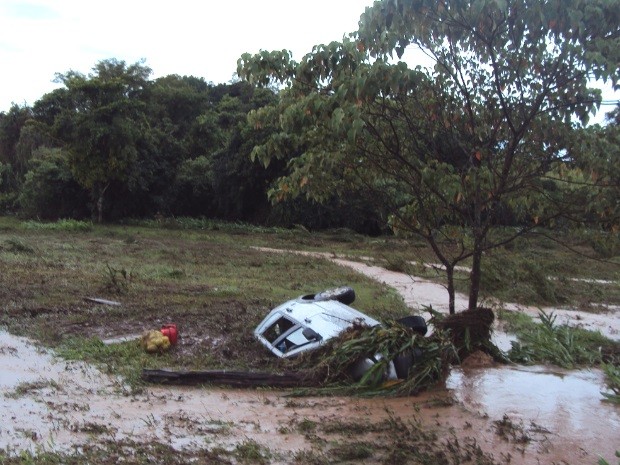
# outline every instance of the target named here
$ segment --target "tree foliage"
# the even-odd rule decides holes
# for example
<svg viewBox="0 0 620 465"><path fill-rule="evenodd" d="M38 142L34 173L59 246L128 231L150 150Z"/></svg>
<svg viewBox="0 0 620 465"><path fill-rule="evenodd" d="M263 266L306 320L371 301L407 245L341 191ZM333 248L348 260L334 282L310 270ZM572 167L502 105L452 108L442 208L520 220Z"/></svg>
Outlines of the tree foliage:
<svg viewBox="0 0 620 465"><path fill-rule="evenodd" d="M104 196L112 181L127 181L130 170L137 160L137 145L146 130L143 117L144 111L142 103L137 97L146 87L151 70L139 63L128 66L124 62L115 60L105 60L98 63L93 69L93 73L87 77L73 71L57 75L57 80L64 84L71 106L65 106L60 117L64 130L56 135L67 144L71 169L75 178L80 184L91 192L96 211L96 217L101 223L103 216Z"/></svg>
<svg viewBox="0 0 620 465"><path fill-rule="evenodd" d="M51 149L43 148L37 150L33 158L30 162L30 168L26 174L24 182L20 192L18 200L22 214L45 220L56 220L66 218L82 218L88 213L88 204L85 200L84 191L75 180L72 175L67 159L60 149Z"/></svg>
<svg viewBox="0 0 620 465"><path fill-rule="evenodd" d="M454 266L466 260L471 262L469 308L476 308L479 296L480 264L483 253L535 227L551 224L561 218L578 219L595 206L598 185L588 173L580 169L581 184L573 182L568 149L575 125L583 125L600 104L600 92L589 87L591 77L610 81L616 86L620 77L620 10L618 0L560 0L541 2L526 0L377 0L361 17L358 33L327 45L318 45L298 63L285 51L244 54L238 62L238 74L253 83L285 85L278 107L259 110L250 116L253 125L276 124L280 130L252 153L266 164L275 159L288 159L288 172L270 193L275 200L302 195L325 201L331 195L353 189L367 193L367 199L388 210L393 231L424 237L447 271L450 308L454 312ZM494 242L488 232L509 209L522 225L511 237ZM394 58L402 58L408 48L420 54L420 65L413 67ZM587 197L581 187L588 185Z"/></svg>
<svg viewBox="0 0 620 465"><path fill-rule="evenodd" d="M38 154L47 151L58 151L73 180L83 187L80 192L95 218L113 220L130 216L169 215L201 215L237 220L265 221L269 216L269 205L265 192L277 169L263 170L248 157L252 147L265 139L271 129L250 127L246 118L248 110L274 103L277 97L271 90L257 88L245 82L213 85L195 77L172 75L152 80L148 79L150 70L141 63L129 65L117 60L105 60L95 65L91 74L85 75L72 71L56 75L63 87L43 96L32 109L15 106L8 114L0 113L0 152L3 161L1 190L6 191L0 204L6 211L23 188L27 190L21 212L28 216L49 217L55 214L41 210L46 202L33 200L31 186L38 185L43 196L59 187L48 161L42 163ZM24 174L33 171L27 181ZM44 183L54 184L45 190Z"/></svg>

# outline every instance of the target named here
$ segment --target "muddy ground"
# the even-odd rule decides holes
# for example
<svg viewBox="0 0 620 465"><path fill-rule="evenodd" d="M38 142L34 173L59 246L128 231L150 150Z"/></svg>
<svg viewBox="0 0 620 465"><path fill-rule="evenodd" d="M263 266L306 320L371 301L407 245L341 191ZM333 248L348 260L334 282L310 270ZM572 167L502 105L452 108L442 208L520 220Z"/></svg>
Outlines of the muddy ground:
<svg viewBox="0 0 620 465"><path fill-rule="evenodd" d="M291 397L289 391L228 389L219 387L172 387L150 386L140 393L133 392L120 380L84 363L61 361L29 340L0 333L0 387L4 395L0 419L0 448L13 457L25 449L35 453L50 451L72 454L95 454L92 448L100 444L108 453L99 463L113 463L124 455L162 458L167 454L185 459L198 458L225 463L415 463L596 464L601 456L614 465L614 452L620 448L620 407L602 401L603 377L598 370L570 372L543 367L525 368L495 365L484 357L473 358L452 373L445 384L419 396L403 398ZM107 339L139 335L145 325L155 327L169 321L188 321L192 324L180 325L181 339L170 361L180 368L186 355L197 361L196 353L209 346L209 366L225 366L228 359L246 359L248 370L277 364L248 334L238 332L244 313L269 308L249 309L233 299L222 299L221 306L230 308L211 321L202 321L199 315L168 313L165 322L161 316L131 316L118 309L119 318L107 319L104 327L96 323L97 304L77 309L76 323L65 322L62 330ZM347 261L331 256L335 261L396 288L408 302L437 300L436 308L440 308L444 290L438 285L364 263ZM601 330L611 338L619 339L618 308L611 308L609 313L596 315L571 313L567 322ZM48 309L32 309L33 317L43 318ZM56 314L49 312L50 325L56 323ZM154 452L156 444L168 452Z"/></svg>
<svg viewBox="0 0 620 465"><path fill-rule="evenodd" d="M265 463L330 463L352 459L375 463L504 463L509 464L568 463L575 464L596 463L599 455L612 459L620 422L620 413L616 407L602 403L596 391L603 379L598 372L569 373L538 368L514 369L507 367L462 368L455 371L444 386L418 396L405 398L289 397L286 392L269 390L238 390L221 388L151 387L137 395L124 395L122 382L82 363L61 361L26 340L4 334L0 336L2 376L0 384L5 396L0 416L0 444L9 452L55 450L70 453L85 444L110 441L119 443L164 444L180 450L210 450L220 454L221 459L244 462L234 454L240 444L260 445ZM411 447L424 456L416 459ZM372 446L354 453L364 443Z"/></svg>

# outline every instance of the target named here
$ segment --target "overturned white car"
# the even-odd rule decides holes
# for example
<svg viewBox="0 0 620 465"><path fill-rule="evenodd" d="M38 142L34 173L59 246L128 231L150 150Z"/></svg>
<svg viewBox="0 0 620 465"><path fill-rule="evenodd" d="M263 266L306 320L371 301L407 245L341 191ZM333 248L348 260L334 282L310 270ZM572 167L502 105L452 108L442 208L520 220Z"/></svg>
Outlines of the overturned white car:
<svg viewBox="0 0 620 465"><path fill-rule="evenodd" d="M293 357L303 352L314 350L329 340L337 336L344 330L355 325L365 325L372 327L380 324L380 322L349 306L355 299L354 289L348 287L342 287L314 294L304 295L284 303L273 309L257 327L254 332L255 337L276 356L283 358ZM410 354L391 361L389 371L386 375L387 379L406 378L414 357ZM422 335L426 334L427 329L425 321L421 316L408 316L397 321ZM359 379L376 361L380 354L360 361L353 369L352 377Z"/></svg>

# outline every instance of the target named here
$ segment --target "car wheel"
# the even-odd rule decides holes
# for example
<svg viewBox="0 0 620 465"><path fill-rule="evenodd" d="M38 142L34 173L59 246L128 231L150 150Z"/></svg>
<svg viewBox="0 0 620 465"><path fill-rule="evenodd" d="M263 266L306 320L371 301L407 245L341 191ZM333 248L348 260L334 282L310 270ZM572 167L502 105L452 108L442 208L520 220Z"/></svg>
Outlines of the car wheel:
<svg viewBox="0 0 620 465"><path fill-rule="evenodd" d="M314 295L314 301L320 301L335 300L347 305L351 304L355 299L355 292L353 288L346 286L336 288L323 291Z"/></svg>
<svg viewBox="0 0 620 465"><path fill-rule="evenodd" d="M418 348L414 348L414 349L406 351L400 354L394 358L393 362L397 377L397 378L402 379L406 379L410 376L410 371L416 361L419 360L422 355L422 351Z"/></svg>
<svg viewBox="0 0 620 465"><path fill-rule="evenodd" d="M411 329L415 332L423 336L427 333L427 326L425 321L423 317L415 315L399 318L398 320L396 321L402 325Z"/></svg>

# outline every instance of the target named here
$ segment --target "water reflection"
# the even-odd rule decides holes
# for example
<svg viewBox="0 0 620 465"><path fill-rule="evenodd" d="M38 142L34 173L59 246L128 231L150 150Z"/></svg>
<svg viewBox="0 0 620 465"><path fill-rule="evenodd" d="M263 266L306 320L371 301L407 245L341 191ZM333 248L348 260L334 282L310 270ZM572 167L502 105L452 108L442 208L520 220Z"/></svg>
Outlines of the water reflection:
<svg viewBox="0 0 620 465"><path fill-rule="evenodd" d="M599 370L565 371L535 366L533 367L506 367L475 369L454 369L447 381L447 388L453 391L456 398L466 406L489 416L493 420L502 419L505 414L512 418L521 419L525 425L534 423L562 435L588 437L594 439L608 437L612 431L620 432L620 406L604 401L601 392L605 390L604 374Z"/></svg>

